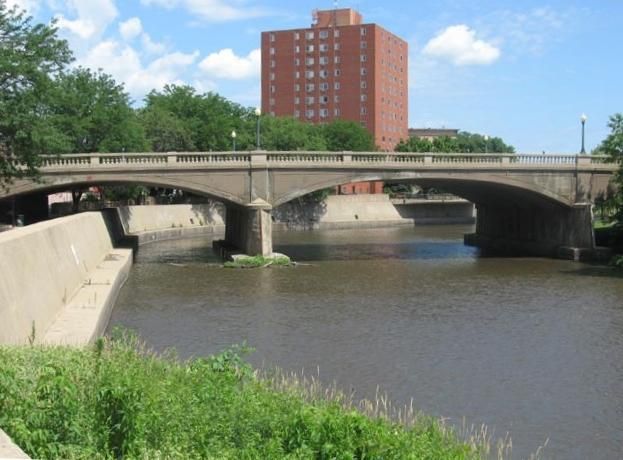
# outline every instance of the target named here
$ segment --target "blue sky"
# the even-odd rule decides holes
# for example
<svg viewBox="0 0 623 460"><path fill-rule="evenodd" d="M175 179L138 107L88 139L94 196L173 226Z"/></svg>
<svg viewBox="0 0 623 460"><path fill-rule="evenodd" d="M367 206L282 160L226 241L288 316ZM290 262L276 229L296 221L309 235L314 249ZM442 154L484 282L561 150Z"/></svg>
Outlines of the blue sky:
<svg viewBox="0 0 623 460"><path fill-rule="evenodd" d="M576 153L580 147L580 117L583 112L589 117L586 126L587 149L593 148L608 134L607 123L609 115L623 111L623 2L619 0L537 0L503 1L471 0L401 1L341 0L338 7L353 7L363 14L365 22L377 23L408 41L410 46L409 125L413 127L448 127L501 137L522 152ZM188 83L203 91L214 91L245 106L259 106L260 31L310 26L312 9L331 9L334 1L327 0L287 2L272 0L5 0L8 4L23 7L39 21L46 22L56 16L63 37L68 40L77 58L76 64L104 70L124 85L139 106L148 90L170 83Z"/></svg>

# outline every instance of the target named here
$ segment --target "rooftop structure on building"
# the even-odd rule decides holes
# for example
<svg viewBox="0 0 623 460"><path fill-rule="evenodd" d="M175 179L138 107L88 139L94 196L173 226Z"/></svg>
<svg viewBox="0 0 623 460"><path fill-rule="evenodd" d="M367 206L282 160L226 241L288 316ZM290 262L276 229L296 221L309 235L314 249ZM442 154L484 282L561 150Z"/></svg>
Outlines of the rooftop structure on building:
<svg viewBox="0 0 623 460"><path fill-rule="evenodd" d="M430 140L440 137L445 137L456 138L458 135L459 129L435 128L409 128L408 132L410 137L415 137Z"/></svg>
<svg viewBox="0 0 623 460"><path fill-rule="evenodd" d="M376 145L382 150L391 151L400 140L408 138L408 43L376 24L365 24L360 13L350 8L313 11L313 24L308 28L263 32L261 37L262 55L262 112L277 116L288 116L311 123L325 123L337 119L351 120L360 123L373 135Z"/></svg>

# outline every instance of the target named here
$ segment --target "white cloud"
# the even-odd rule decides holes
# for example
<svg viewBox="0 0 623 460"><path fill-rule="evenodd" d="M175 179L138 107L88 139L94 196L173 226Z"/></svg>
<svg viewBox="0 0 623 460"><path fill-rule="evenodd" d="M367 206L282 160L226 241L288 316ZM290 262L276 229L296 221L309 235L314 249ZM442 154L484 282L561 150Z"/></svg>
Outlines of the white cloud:
<svg viewBox="0 0 623 460"><path fill-rule="evenodd" d="M195 63L199 56L199 52L187 53L176 52L167 54L144 65L138 52L130 46L113 40L107 40L96 45L84 58L80 59L77 64L94 69L100 69L114 77L117 81L125 83L125 88L135 99L141 98L152 89L161 89L164 85L173 83L180 84L185 82L184 76L191 65Z"/></svg>
<svg viewBox="0 0 623 460"><path fill-rule="evenodd" d="M156 55L164 53L168 47L165 44L153 41L147 33L143 33L141 37L141 41L143 50L146 54L151 54Z"/></svg>
<svg viewBox="0 0 623 460"><path fill-rule="evenodd" d="M68 30L83 39L89 39L101 35L109 25L114 21L118 14L117 9L113 0L65 0L66 8L78 17L74 19L68 19L62 14L57 15L59 28Z"/></svg>
<svg viewBox="0 0 623 460"><path fill-rule="evenodd" d="M458 66L471 65L484 65L491 64L499 58L501 53L500 50L490 43L476 38L476 32L465 25L461 24L448 27L439 33L427 43L423 50L426 55L449 60L454 64Z"/></svg>
<svg viewBox="0 0 623 460"><path fill-rule="evenodd" d="M230 48L226 48L211 54L200 62L199 67L201 70L210 76L216 78L237 80L251 78L259 76L261 64L261 49L252 50L246 57L237 56Z"/></svg>
<svg viewBox="0 0 623 460"><path fill-rule="evenodd" d="M170 9L178 7L183 7L193 14L199 16L202 20L210 22L223 22L264 16L269 13L264 9L243 4L239 6L234 6L229 2L222 0L141 0L142 4L148 6L154 5Z"/></svg>
<svg viewBox="0 0 623 460"><path fill-rule="evenodd" d="M141 21L139 17L133 17L124 22L119 23L119 31L124 40L129 41L135 38L141 34L143 29Z"/></svg>

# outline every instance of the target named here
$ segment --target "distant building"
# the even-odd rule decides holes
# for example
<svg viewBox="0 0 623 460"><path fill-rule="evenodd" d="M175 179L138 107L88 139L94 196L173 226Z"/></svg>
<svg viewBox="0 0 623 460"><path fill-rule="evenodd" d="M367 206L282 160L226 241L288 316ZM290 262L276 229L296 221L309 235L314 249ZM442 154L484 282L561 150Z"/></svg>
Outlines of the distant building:
<svg viewBox="0 0 623 460"><path fill-rule="evenodd" d="M433 128L409 128L408 133L410 137L415 137L431 141L439 137L445 137L456 138L458 135L459 129Z"/></svg>
<svg viewBox="0 0 623 460"><path fill-rule="evenodd" d="M313 24L308 28L262 32L261 38L262 60L262 112L277 116L288 116L314 124L324 123L337 119L351 120L359 123L371 133L377 146L384 151L392 151L397 143L408 136L408 43L376 24L364 24L361 14L351 8L319 11L313 13ZM351 186L350 194L360 191L361 187Z"/></svg>

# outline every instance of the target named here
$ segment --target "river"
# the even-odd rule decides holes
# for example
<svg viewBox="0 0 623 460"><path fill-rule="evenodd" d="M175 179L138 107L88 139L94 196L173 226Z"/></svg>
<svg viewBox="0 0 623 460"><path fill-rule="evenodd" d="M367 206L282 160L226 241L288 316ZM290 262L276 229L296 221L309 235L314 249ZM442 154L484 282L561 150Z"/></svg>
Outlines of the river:
<svg viewBox="0 0 623 460"><path fill-rule="evenodd" d="M411 400L422 411L449 419L453 423L486 424L496 437L512 436L514 458L525 458L548 440L543 457L559 459L623 459L623 279L607 268L540 258L497 258L480 256L479 250L462 245L462 234L473 230L468 226L422 226L406 228L275 233L275 249L306 265L289 268L238 270L220 268L207 242L200 239L158 243L141 247L131 274L118 299L109 328L119 325L136 330L147 343L159 351L173 346L182 357L207 355L244 341L256 349L249 359L257 366L275 366L319 377L361 397L374 398L377 386L399 405Z"/></svg>

